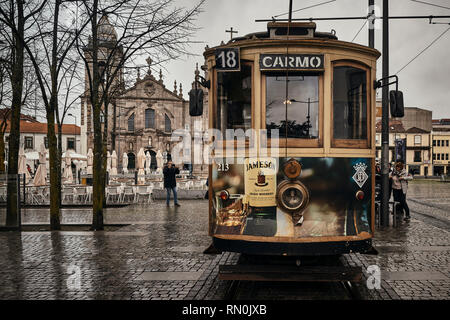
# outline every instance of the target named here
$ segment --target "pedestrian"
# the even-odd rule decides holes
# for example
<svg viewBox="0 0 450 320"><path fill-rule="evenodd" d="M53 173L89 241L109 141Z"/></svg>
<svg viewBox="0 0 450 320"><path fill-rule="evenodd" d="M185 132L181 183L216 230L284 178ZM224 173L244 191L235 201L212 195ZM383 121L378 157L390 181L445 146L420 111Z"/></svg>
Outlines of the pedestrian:
<svg viewBox="0 0 450 320"><path fill-rule="evenodd" d="M177 196L176 185L176 175L180 173L180 171L172 162L172 160L168 160L167 164L166 165L163 170L164 180L164 188L165 188L167 192L166 201L167 206L169 206L170 200L170 193L172 190L174 197L174 204L179 207L180 205L178 202Z"/></svg>
<svg viewBox="0 0 450 320"><path fill-rule="evenodd" d="M33 177L33 174L31 168L29 164L27 164L27 169L31 177L32 175Z"/></svg>
<svg viewBox="0 0 450 320"><path fill-rule="evenodd" d="M208 188L206 192L204 198L205 199L209 199L209 190ZM209 176L206 181L206 186L208 187L209 185Z"/></svg>
<svg viewBox="0 0 450 320"><path fill-rule="evenodd" d="M405 210L405 221L410 221L410 213L409 208L406 201L406 196L408 184L408 180L412 180L412 176L407 173L404 167L402 162L397 162L394 169L390 175L392 179L392 189L395 202L399 202L400 206L400 210Z"/></svg>

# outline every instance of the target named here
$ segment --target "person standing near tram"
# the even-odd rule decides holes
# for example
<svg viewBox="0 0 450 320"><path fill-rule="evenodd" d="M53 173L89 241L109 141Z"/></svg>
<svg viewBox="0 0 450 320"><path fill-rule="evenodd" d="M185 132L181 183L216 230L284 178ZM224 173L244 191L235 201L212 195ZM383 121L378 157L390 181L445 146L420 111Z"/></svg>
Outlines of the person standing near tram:
<svg viewBox="0 0 450 320"><path fill-rule="evenodd" d="M180 173L179 169L175 166L173 165L172 160L168 160L167 164L164 168L163 170L164 180L164 188L165 188L167 192L166 201L167 206L169 206L170 198L170 194L172 190L174 197L174 205L178 207L181 205L178 203L176 187L176 175Z"/></svg>
<svg viewBox="0 0 450 320"><path fill-rule="evenodd" d="M410 218L410 213L409 208L406 201L406 196L408 185L408 180L412 180L412 176L407 173L402 162L396 162L394 169L390 174L390 178L392 179L392 186L394 201L399 202L400 204L400 209L405 211L405 216L404 220L409 222Z"/></svg>

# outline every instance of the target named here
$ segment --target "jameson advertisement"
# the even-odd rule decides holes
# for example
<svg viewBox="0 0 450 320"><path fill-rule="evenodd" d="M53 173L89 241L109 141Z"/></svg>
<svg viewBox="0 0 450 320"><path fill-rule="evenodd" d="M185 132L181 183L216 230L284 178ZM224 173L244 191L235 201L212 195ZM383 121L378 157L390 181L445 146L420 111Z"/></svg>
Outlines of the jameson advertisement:
<svg viewBox="0 0 450 320"><path fill-rule="evenodd" d="M372 178L371 174L372 158L294 158L301 166L301 174L294 179L288 178L283 171L284 164L291 158L266 158L246 158L244 163L213 166L212 186L213 192L212 232L216 235L236 235L266 237L292 237L296 238L342 236L350 236L371 232L370 211L372 207Z"/></svg>
<svg viewBox="0 0 450 320"><path fill-rule="evenodd" d="M277 188L276 179L276 159L272 158L249 158L245 160L244 168L245 170L245 193L248 197L248 205L254 207L266 207L275 206L276 186Z"/></svg>

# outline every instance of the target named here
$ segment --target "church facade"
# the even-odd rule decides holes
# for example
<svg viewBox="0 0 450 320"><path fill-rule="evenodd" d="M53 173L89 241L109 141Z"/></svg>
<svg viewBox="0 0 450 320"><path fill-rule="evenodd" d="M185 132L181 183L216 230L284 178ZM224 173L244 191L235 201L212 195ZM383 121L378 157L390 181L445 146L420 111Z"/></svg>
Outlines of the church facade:
<svg viewBox="0 0 450 320"><path fill-rule="evenodd" d="M156 169L156 153L161 152L165 161L172 158L172 152L178 141L171 139L173 131L180 129L184 129L191 133L192 140L194 136L194 130L201 131L208 129L208 114L207 109L201 117L189 117L189 101L184 99L182 84L177 85L176 80L173 86L173 90L169 90L164 83L161 70L158 79L152 74L151 58L147 58L146 74L142 78L139 70L133 86L121 89L108 106L106 115L102 117L102 122L107 121L107 149L111 154L114 149L118 156L118 171L122 172L122 159L124 152L128 157L128 171L133 171L136 167L136 160L138 152L142 148L151 155L151 168ZM82 151L85 155L89 148L93 148L93 134L92 111L88 95L89 82L85 81L86 94L81 97L81 139L85 143ZM207 164L196 164L190 165L185 161L180 165L186 169L191 168L195 176L206 176L208 171ZM102 32L108 34L107 41L114 41L117 37L114 29L105 16L100 19L99 24L103 23ZM208 105L206 91L204 105ZM117 73L119 77L123 77L123 71Z"/></svg>

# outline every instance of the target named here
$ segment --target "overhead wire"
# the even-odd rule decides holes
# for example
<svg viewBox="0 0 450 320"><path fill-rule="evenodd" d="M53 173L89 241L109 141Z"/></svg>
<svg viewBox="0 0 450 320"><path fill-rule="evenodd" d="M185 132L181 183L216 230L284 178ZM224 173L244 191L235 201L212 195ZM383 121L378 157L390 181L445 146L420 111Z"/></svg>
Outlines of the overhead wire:
<svg viewBox="0 0 450 320"><path fill-rule="evenodd" d="M308 9L316 7L329 3L337 1L338 0L330 0L328 1L327 1L313 5L302 8L292 11L292 13ZM274 18L284 15L289 14L289 11L288 13L284 13L273 16L271 17Z"/></svg>
<svg viewBox="0 0 450 320"><path fill-rule="evenodd" d="M410 0L410 1L419 3L428 5L441 8L448 9L450 10L450 7L447 7L435 4L422 1L414 0Z"/></svg>
<svg viewBox="0 0 450 320"><path fill-rule="evenodd" d="M413 58L406 64L400 69L395 73L396 75L404 69L410 64L423 53L428 49L441 38L443 37L445 33L447 33L450 29L450 27L443 32L435 39L426 47L421 51Z"/></svg>
<svg viewBox="0 0 450 320"><path fill-rule="evenodd" d="M365 21L359 30L351 41L352 42L354 41L359 34L366 24L368 20L365 20Z"/></svg>

